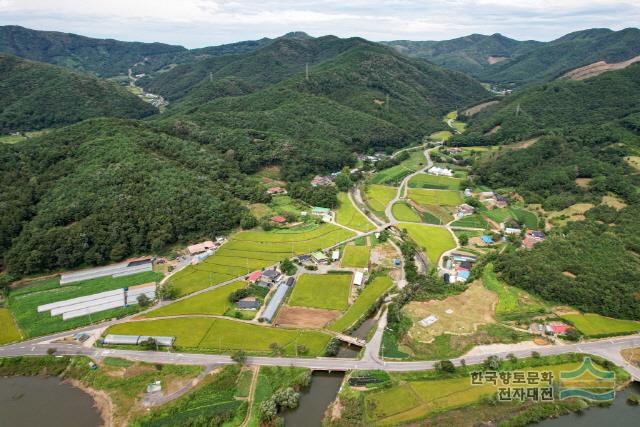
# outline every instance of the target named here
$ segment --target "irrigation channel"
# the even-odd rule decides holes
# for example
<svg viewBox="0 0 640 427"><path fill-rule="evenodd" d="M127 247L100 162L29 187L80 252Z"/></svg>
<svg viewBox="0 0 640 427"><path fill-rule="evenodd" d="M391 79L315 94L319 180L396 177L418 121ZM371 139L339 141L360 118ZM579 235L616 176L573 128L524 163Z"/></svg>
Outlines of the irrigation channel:
<svg viewBox="0 0 640 427"><path fill-rule="evenodd" d="M91 396L74 386L61 382L57 377L44 377L40 376L28 377L17 376L13 377L0 378L0 426L23 427L41 426L54 427L97 427L103 425L103 420L94 406L94 402Z"/></svg>

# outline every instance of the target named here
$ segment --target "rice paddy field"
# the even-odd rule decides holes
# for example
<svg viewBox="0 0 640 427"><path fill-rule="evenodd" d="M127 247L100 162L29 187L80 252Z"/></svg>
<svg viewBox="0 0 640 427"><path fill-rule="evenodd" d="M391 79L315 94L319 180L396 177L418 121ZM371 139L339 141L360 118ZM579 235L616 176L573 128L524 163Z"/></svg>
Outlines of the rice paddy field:
<svg viewBox="0 0 640 427"><path fill-rule="evenodd" d="M490 210L485 213L489 218L498 223L502 223L511 218L524 225L528 228L536 229L538 225L538 219L535 213L523 209L508 207L506 208L502 208Z"/></svg>
<svg viewBox="0 0 640 427"><path fill-rule="evenodd" d="M317 331L277 328L233 320L199 317L181 317L181 318L140 321L117 324L107 329L106 334L145 335L153 335L172 336L176 338L175 347L181 350L227 354L240 350L257 355L267 355L272 353L271 345L275 343L282 349L282 355L291 357L296 355L296 345L303 345L309 350L305 356L317 356L322 354L330 338L328 334Z"/></svg>
<svg viewBox="0 0 640 427"><path fill-rule="evenodd" d="M409 151L409 158L397 165L377 172L369 181L372 184L396 183L400 181L405 177L425 166L426 166L426 160L422 148L416 148L415 150Z"/></svg>
<svg viewBox="0 0 640 427"><path fill-rule="evenodd" d="M245 288L248 282L238 281L227 285L223 286L204 293L187 298L157 309L146 314L145 317L156 317L197 314L208 315L222 315L234 305L228 299L229 295L237 290Z"/></svg>
<svg viewBox="0 0 640 427"><path fill-rule="evenodd" d="M385 209L389 202L396 196L397 192L397 188L393 187L386 186L380 185L368 185L365 194L367 203L372 210L378 213L384 214Z"/></svg>
<svg viewBox="0 0 640 427"><path fill-rule="evenodd" d="M482 228L483 229L488 227L488 223L481 215L477 214L466 216L458 220L454 221L450 226L454 227Z"/></svg>
<svg viewBox="0 0 640 427"><path fill-rule="evenodd" d="M434 141L447 141L451 138L452 134L450 131L441 131L433 133L432 133L429 138Z"/></svg>
<svg viewBox="0 0 640 427"><path fill-rule="evenodd" d="M371 250L370 246L363 246L347 245L344 249L341 261L341 267L364 268L368 267Z"/></svg>
<svg viewBox="0 0 640 427"><path fill-rule="evenodd" d="M333 331L342 332L349 329L364 316L368 313L370 308L394 285L393 281L387 276L378 276L368 283L352 305L341 317L329 325L328 329Z"/></svg>
<svg viewBox="0 0 640 427"><path fill-rule="evenodd" d="M392 208L392 212L394 217L399 221L408 222L421 222L421 218L406 202L400 201L394 204Z"/></svg>
<svg viewBox="0 0 640 427"><path fill-rule="evenodd" d="M564 319L568 321L576 327L580 332L589 337L598 337L616 335L629 334L640 331L640 322L628 320L613 319L596 314L589 313L587 314L567 314L560 316Z"/></svg>
<svg viewBox="0 0 640 427"><path fill-rule="evenodd" d="M453 190L459 190L460 186L461 180L456 178L444 176L438 176L426 174L417 174L410 179L408 184L410 188L425 188L430 189Z"/></svg>
<svg viewBox="0 0 640 427"><path fill-rule="evenodd" d="M347 193L342 192L338 194L339 207L336 212L336 222L346 227L364 232L372 231L375 227L360 211L358 211L349 198Z"/></svg>
<svg viewBox="0 0 640 427"><path fill-rule="evenodd" d="M115 278L107 277L83 281L60 286L58 278L34 283L26 287L17 289L11 292L8 307L13 314L20 329L26 338L50 334L79 327L88 325L94 322L135 313L141 309L138 305L113 309L62 321L62 316L53 316L48 312L38 313L36 308L40 305L122 288L152 282L160 281L162 274L153 272L146 272L139 274Z"/></svg>
<svg viewBox="0 0 640 427"><path fill-rule="evenodd" d="M21 340L22 336L13 318L11 313L8 309L4 308L0 308L0 345L1 345Z"/></svg>
<svg viewBox="0 0 640 427"><path fill-rule="evenodd" d="M213 255L198 265L191 265L174 275L170 280L176 288L181 296L221 283L240 277L249 273L277 263L286 258L312 252L332 246L355 235L354 233L332 224L322 224L315 226L304 226L299 228L269 231L243 231L231 236L228 241Z"/></svg>
<svg viewBox="0 0 640 427"><path fill-rule="evenodd" d="M410 188L408 191L408 197L416 203L424 206L428 205L451 206L456 206L462 203L463 201L461 194L457 191L447 190L421 189Z"/></svg>
<svg viewBox="0 0 640 427"><path fill-rule="evenodd" d="M365 402L364 404L366 421L377 426L392 426L422 419L432 414L463 407L480 402L484 396L495 395L498 390L498 386L490 384L470 386L469 375L446 379L421 379L419 372L408 374L392 374L394 385L389 388L384 388L379 391L371 391L364 393ZM551 371L556 379L561 371L573 371L580 366L580 362L567 362L521 369L525 371Z"/></svg>
<svg viewBox="0 0 640 427"><path fill-rule="evenodd" d="M348 306L348 302L351 289L352 278L352 274L303 274L298 280L288 301L288 305L323 309L344 311Z"/></svg>
<svg viewBox="0 0 640 427"><path fill-rule="evenodd" d="M456 247L455 242L450 232L444 228L418 224L400 224L399 226L402 230L406 230L410 238L414 240L418 246L424 250L429 260L432 264L437 265L440 256L445 252Z"/></svg>

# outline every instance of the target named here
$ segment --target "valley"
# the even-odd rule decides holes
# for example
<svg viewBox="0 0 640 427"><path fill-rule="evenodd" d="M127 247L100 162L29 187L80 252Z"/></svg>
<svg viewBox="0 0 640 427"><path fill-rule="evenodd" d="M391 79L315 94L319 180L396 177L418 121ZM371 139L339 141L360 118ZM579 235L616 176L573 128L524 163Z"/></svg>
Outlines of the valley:
<svg viewBox="0 0 640 427"><path fill-rule="evenodd" d="M623 389L640 378L640 366L633 356L640 346L639 177L634 161L640 154L640 64L634 63L636 30L586 30L549 42L521 42L496 34L436 42L403 41L376 43L358 37L312 36L297 31L284 36L203 48L92 39L6 26L0 33L0 131L0 375L31 376L46 372L88 391L101 402L104 424L141 426L200 425L264 427L302 420L309 408L315 425L472 425L489 420L517 426L597 406L582 395L561 396L565 375L588 370L600 379L597 388L583 379L572 386L582 392ZM500 382L514 374L539 380L521 387L522 396L503 400ZM546 60L568 49L576 54L551 65ZM584 61L605 61L612 66L581 68ZM497 97L486 85L510 88ZM474 383L478 376L494 375L494 382ZM37 46L57 45L57 57ZM551 399L529 398L530 393L547 393ZM570 78L556 78L571 68Z"/></svg>

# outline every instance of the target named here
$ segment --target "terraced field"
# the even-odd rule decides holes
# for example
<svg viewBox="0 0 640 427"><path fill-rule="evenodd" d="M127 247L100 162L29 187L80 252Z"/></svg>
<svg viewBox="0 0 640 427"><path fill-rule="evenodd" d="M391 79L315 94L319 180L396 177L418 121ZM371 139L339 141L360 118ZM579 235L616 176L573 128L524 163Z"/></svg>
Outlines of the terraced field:
<svg viewBox="0 0 640 427"><path fill-rule="evenodd" d="M352 327L355 323L368 313L373 304L389 290L394 284L392 280L387 276L379 276L367 284L356 300L343 315L331 324L328 329L333 331L342 332L347 330Z"/></svg>
<svg viewBox="0 0 640 427"><path fill-rule="evenodd" d="M421 218L406 202L401 201L394 203L392 210L393 215L396 220L406 222L421 222Z"/></svg>
<svg viewBox="0 0 640 427"><path fill-rule="evenodd" d="M271 327L231 320L199 317L185 317L180 318L130 322L118 324L107 329L106 334L150 335L172 336L176 337L175 348L182 350L228 354L238 350L243 350L249 353L259 355L273 354L272 344L276 344L284 356L296 356L296 345L303 345L308 349L307 356L316 356L322 354L330 338L328 334L316 331L298 330Z"/></svg>
<svg viewBox="0 0 640 427"><path fill-rule="evenodd" d="M456 206L462 203L463 201L461 194L457 191L447 190L421 189L410 188L408 191L408 195L410 199L419 204L425 206L429 205L450 206Z"/></svg>
<svg viewBox="0 0 640 427"><path fill-rule="evenodd" d="M393 187L386 186L380 185L368 185L365 195L366 197L366 201L370 208L378 214L382 214L383 216L386 207L389 203L395 196L397 192L397 188Z"/></svg>
<svg viewBox="0 0 640 427"><path fill-rule="evenodd" d="M425 174L417 174L410 179L408 184L410 188L444 189L447 190L459 190L461 181L460 179L450 177Z"/></svg>
<svg viewBox="0 0 640 427"><path fill-rule="evenodd" d="M451 227L458 227L479 228L484 228L488 227L488 223L481 215L477 214L466 216L462 218L451 223Z"/></svg>
<svg viewBox="0 0 640 427"><path fill-rule="evenodd" d="M361 246L349 245L344 248L343 255L341 261L341 267L359 268L363 268L368 267L371 250L371 248L367 246Z"/></svg>
<svg viewBox="0 0 640 427"><path fill-rule="evenodd" d="M456 244L450 232L446 229L441 227L437 227L419 224L399 224L400 229L407 231L410 238L414 240L418 246L424 249L430 262L436 266L441 255L448 250L455 248Z"/></svg>
<svg viewBox="0 0 640 427"><path fill-rule="evenodd" d="M346 227L360 231L365 232L371 231L376 227L359 211L355 207L346 193L342 192L338 194L338 200L340 205L336 212L336 222Z"/></svg>
<svg viewBox="0 0 640 427"><path fill-rule="evenodd" d="M234 305L228 299L229 295L235 291L243 288L247 286L247 282L242 281L238 281L228 285L197 295L178 301L166 306L152 311L146 314L145 317L158 317L180 315L198 314L209 315L222 315Z"/></svg>
<svg viewBox="0 0 640 427"><path fill-rule="evenodd" d="M277 263L286 258L315 251L332 246L355 235L354 233L331 224L322 224L314 228L308 228L272 231L268 232L260 231L246 231L235 234L214 255L197 265L191 265L172 276L171 281L178 290L179 295L185 295L247 274L251 272Z"/></svg>
<svg viewBox="0 0 640 427"><path fill-rule="evenodd" d="M384 184L386 183L393 184L397 183L407 176L426 166L426 160L422 149L418 148L409 152L409 158L397 165L380 171L373 176L369 181L372 184Z"/></svg>
<svg viewBox="0 0 640 427"><path fill-rule="evenodd" d="M294 288L288 303L288 305L333 310L345 310L348 306L348 300L351 288L352 274L326 274L322 275L310 274L303 274L299 279Z"/></svg>

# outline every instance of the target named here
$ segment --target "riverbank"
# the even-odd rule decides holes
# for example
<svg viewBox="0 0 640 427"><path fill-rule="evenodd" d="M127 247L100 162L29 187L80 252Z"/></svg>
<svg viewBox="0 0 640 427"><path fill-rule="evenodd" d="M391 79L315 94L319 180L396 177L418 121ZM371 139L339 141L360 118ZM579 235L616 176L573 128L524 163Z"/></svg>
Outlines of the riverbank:
<svg viewBox="0 0 640 427"><path fill-rule="evenodd" d="M107 393L92 388L88 386L81 381L76 379L63 380L67 383L91 396L94 401L94 407L100 415L103 421L102 427L114 427L113 418L113 402Z"/></svg>

